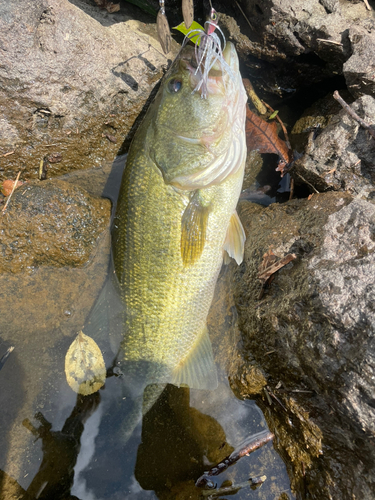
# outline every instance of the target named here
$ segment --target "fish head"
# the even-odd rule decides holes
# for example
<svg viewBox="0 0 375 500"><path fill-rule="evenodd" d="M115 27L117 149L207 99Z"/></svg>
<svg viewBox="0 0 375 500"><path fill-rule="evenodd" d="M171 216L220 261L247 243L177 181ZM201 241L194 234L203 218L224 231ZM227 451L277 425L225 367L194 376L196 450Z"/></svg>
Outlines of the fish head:
<svg viewBox="0 0 375 500"><path fill-rule="evenodd" d="M199 71L195 48L187 45L182 49L166 75L156 98L153 110L154 116L147 135L148 151L151 158L160 170L166 182L179 190L190 191L219 183L243 166L246 156L245 125L247 99L239 69L239 61L234 45L228 42L222 54L210 70L205 81L207 97L203 97L201 88L202 71Z"/></svg>

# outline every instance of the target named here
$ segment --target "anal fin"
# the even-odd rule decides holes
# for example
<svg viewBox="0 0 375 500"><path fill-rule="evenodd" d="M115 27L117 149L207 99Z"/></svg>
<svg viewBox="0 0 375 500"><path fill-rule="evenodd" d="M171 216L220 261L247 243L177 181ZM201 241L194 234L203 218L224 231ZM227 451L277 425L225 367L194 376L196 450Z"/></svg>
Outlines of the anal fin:
<svg viewBox="0 0 375 500"><path fill-rule="evenodd" d="M226 250L230 257L234 258L239 265L242 262L244 253L244 246L246 239L246 235L236 210L232 215L230 221L227 231L226 238L224 244L223 249Z"/></svg>
<svg viewBox="0 0 375 500"><path fill-rule="evenodd" d="M177 386L186 385L193 389L211 390L216 388L218 384L217 371L214 360L211 343L208 333L207 328L204 328L203 332L198 338L195 345L189 354L173 372L171 383Z"/></svg>

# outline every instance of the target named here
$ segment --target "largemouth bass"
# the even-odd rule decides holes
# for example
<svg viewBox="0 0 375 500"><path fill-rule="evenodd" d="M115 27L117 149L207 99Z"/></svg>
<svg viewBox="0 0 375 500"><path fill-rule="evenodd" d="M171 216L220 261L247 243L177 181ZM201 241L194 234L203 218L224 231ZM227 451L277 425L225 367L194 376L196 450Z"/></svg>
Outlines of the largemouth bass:
<svg viewBox="0 0 375 500"><path fill-rule="evenodd" d="M188 46L183 48L168 72L131 145L122 181L113 230L113 262L122 300L125 305L123 325L123 337L116 361L122 368L128 386L135 396L140 394L147 385L168 383L202 389L216 388L217 376L206 326L206 320L225 251L240 264L242 260L245 235L235 209L241 190L246 155L245 122L246 95L239 70L238 58L233 44L228 43L223 53L226 70L219 66L210 71L207 83L207 99L202 97L197 89L196 60L194 49Z"/></svg>

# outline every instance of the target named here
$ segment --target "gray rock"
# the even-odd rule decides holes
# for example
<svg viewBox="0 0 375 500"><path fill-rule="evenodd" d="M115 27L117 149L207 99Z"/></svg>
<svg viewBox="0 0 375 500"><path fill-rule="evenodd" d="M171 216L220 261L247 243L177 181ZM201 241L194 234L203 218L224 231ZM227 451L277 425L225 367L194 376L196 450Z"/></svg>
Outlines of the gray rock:
<svg viewBox="0 0 375 500"><path fill-rule="evenodd" d="M374 405L375 395L375 287L373 281L375 270L375 206L371 202L351 198L348 194L332 192L313 196L310 200L291 201L283 205L275 205L265 208L243 203L240 207L240 213L247 235L244 263L237 272L236 301L245 347L263 369L269 385L285 408L275 403L269 414L280 440L280 446L291 462L292 480L296 489L308 489L312 499L338 498L348 500L353 498L372 499L375 493ZM271 246L277 256L281 257L288 253L296 254L297 259L278 272L262 300L258 300L261 285L257 275L262 256ZM318 451L320 442L322 454Z"/></svg>
<svg viewBox="0 0 375 500"><path fill-rule="evenodd" d="M366 129L362 128L354 119L347 114L345 110L341 110L336 116L330 118L329 124L307 149L303 157L298 160L295 166L296 180L307 182L320 192L330 189L348 191L356 195L371 198L375 195L375 141ZM370 96L363 96L351 105L354 111L369 124L375 124L375 99Z"/></svg>
<svg viewBox="0 0 375 500"><path fill-rule="evenodd" d="M1 55L0 78L0 106L2 118L0 126L0 155L14 149L15 153L5 158L1 166L7 177L13 177L21 169L24 173L23 178L36 178L40 160L56 152L61 156L61 162L49 162L49 176L67 172L74 169L91 167L99 164L105 159L112 160L122 144L168 63L168 57L164 56L157 38L156 30L130 18L122 13L114 14L103 13L98 7L90 7L82 0L77 0L74 5L67 0L20 0L16 2L2 2L0 6L0 39ZM178 46L174 43L170 58ZM145 20L153 19L146 16Z"/></svg>
<svg viewBox="0 0 375 500"><path fill-rule="evenodd" d="M343 3L336 0L299 0L291 2L287 0L247 0L242 4L245 13L253 28L247 34L251 41L245 44L243 37L237 36L240 51L278 65L276 81L272 85L279 88L280 93L287 94L301 85L310 85L343 72L343 65L352 54L352 39L349 35L351 29L358 26L362 30L370 30L375 28L375 21L363 2L354 5L347 2ZM262 68L262 78L268 80L270 89L272 80L267 71L267 66ZM233 28L230 33L235 37ZM366 38L368 44L372 41Z"/></svg>
<svg viewBox="0 0 375 500"><path fill-rule="evenodd" d="M1 216L0 231L0 272L12 272L31 271L35 268L44 265L58 267L69 266L78 267L86 264L95 247L98 236L109 226L110 212L110 202L104 199L92 197L84 190L60 180L51 180L42 182L26 184L15 190L7 209Z"/></svg>
<svg viewBox="0 0 375 500"><path fill-rule="evenodd" d="M375 97L375 30L372 24L368 29L352 26L349 30L349 37L353 54L344 65L343 70L348 88L355 98L359 97L364 94L368 94Z"/></svg>

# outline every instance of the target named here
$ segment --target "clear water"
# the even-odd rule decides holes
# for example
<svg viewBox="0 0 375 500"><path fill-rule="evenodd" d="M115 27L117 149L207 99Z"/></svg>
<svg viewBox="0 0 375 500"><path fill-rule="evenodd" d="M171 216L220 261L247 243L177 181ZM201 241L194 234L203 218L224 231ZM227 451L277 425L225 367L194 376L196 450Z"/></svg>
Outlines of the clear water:
<svg viewBox="0 0 375 500"><path fill-rule="evenodd" d="M0 275L0 309L1 313L0 358L11 344L15 348L0 371L0 473L0 499L9 500L22 493L24 499L65 500L76 498L81 500L200 499L203 492L194 486L195 480L205 471L228 455L251 437L268 429L261 411L253 400L241 401L233 395L228 382L228 372L234 372L243 355L230 288L232 272L231 266L222 272L208 322L220 379L219 387L214 391L198 391L168 386L125 445L122 441L122 431L128 407L121 394L121 377L108 378L104 388L94 395L86 397L77 396L66 384L64 368L65 354L72 340L81 328L105 281L110 249L109 230L101 237L90 263L82 269L65 269L41 268L22 275ZM266 481L258 489L244 488L230 497L237 499L266 499L293 498L285 465L271 443L241 459L226 471L213 479L217 486L242 483L252 477L267 476ZM72 174L68 180L81 185L93 193L116 197L124 159L120 157L111 170L106 168Z"/></svg>

